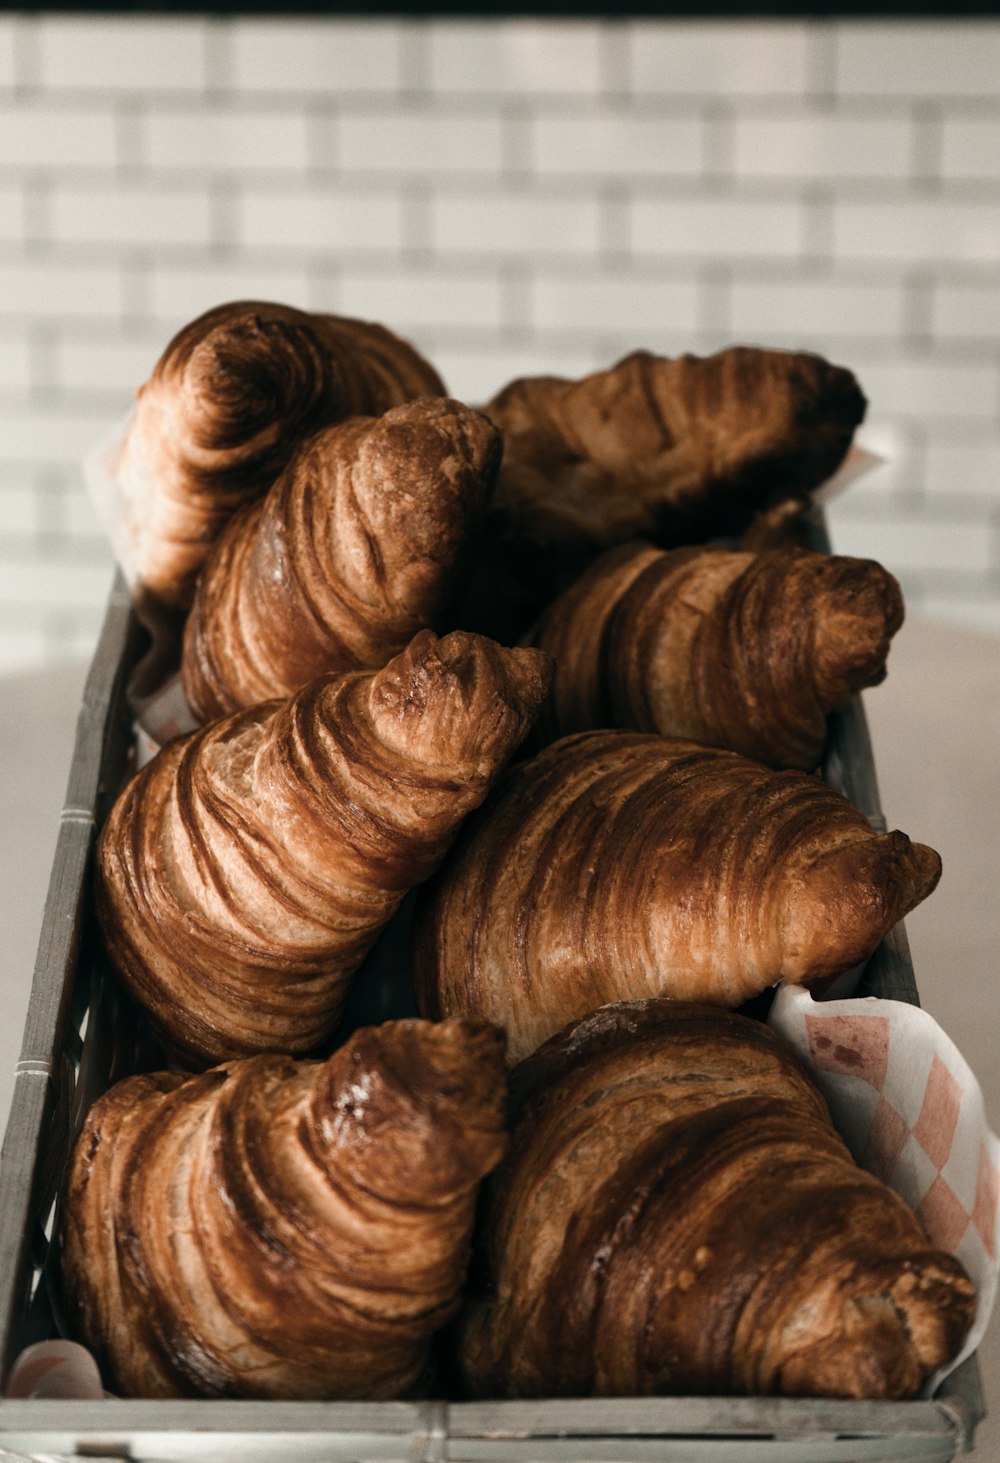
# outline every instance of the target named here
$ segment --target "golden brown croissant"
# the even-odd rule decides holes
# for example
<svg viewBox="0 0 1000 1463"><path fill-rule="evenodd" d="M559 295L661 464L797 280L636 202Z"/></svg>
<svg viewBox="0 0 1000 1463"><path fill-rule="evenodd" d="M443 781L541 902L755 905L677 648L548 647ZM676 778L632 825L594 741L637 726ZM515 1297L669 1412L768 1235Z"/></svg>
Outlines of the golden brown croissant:
<svg viewBox="0 0 1000 1463"><path fill-rule="evenodd" d="M667 548L739 531L760 511L790 499L805 507L812 490L832 474L844 458L867 404L852 374L813 354L734 346L702 359L688 354L671 360L641 350L577 382L554 377L522 378L511 383L484 407L505 433L505 454L478 570L463 608L464 624L489 633L512 632L499 618L503 609L524 630L538 610L604 549L641 535Z"/></svg>
<svg viewBox="0 0 1000 1463"><path fill-rule="evenodd" d="M931 1373L956 1355L973 1317L973 1286L956 1260L932 1248L907 1204L879 1180L856 1166L831 1124L822 1098L790 1052L765 1026L741 1016L683 1003L655 1000L608 1006L569 1027L511 1075L519 1113L509 1157L489 1183L485 1250L489 1289L462 1322L462 1361L472 1394L489 1397L688 1394L775 1394L880 1398L913 1397Z"/></svg>
<svg viewBox="0 0 1000 1463"><path fill-rule="evenodd" d="M442 856L463 817L482 800L503 764L526 733L548 686L549 661L541 651L506 648L458 631L440 640L426 630L379 672L320 677L290 701L264 703L169 744L121 793L98 845L98 912L111 960L171 1047L189 1061L203 1063L266 1050L301 1052L313 1049L337 1024L348 981L409 889L426 878Z"/></svg>
<svg viewBox="0 0 1000 1463"><path fill-rule="evenodd" d="M94 1351L110 1388L137 1397L196 1395L271 1398L392 1398L414 1393L424 1379L431 1337L455 1311L466 1267L477 1187L504 1152L505 1072L500 1034L480 1023L400 1021L360 1030L324 1064L270 1054L244 1059L192 1078L165 1072L121 1081L91 1108L71 1161L63 1218L63 1261L72 1330Z"/></svg>
<svg viewBox="0 0 1000 1463"><path fill-rule="evenodd" d="M269 489L303 437L325 425L359 414L374 415L422 395L443 396L444 386L434 369L407 343L379 325L255 301L237 301L210 310L183 328L166 347L149 380L139 388L137 406L122 449L117 478L127 507L137 577L142 587L161 602L186 608L209 547L234 509Z"/></svg>
<svg viewBox="0 0 1000 1463"><path fill-rule="evenodd" d="M611 727L648 731L731 749L774 767L815 768L821 758L829 713L845 705L853 694L884 679L889 642L903 621L903 603L897 580L874 561L826 555L795 548L754 554L702 547L662 551L648 544L634 543L607 552L548 609L529 640L554 655L556 668L551 692L536 731L546 741L574 731Z"/></svg>
<svg viewBox="0 0 1000 1463"><path fill-rule="evenodd" d="M204 566L185 630L182 675L188 702L199 720L208 720L272 697L289 695L322 673L379 667L433 620L454 591L480 527L502 452L499 432L485 416L447 398L426 398L394 408L378 419L358 417L315 433L302 446L264 499L246 506L228 523Z"/></svg>
<svg viewBox="0 0 1000 1463"><path fill-rule="evenodd" d="M481 812L469 820L435 878L421 893L414 930L414 978L422 1015L479 1015L506 1029L510 1058L523 1058L568 1021L611 1001L661 995L736 1007L779 980L811 984L865 961L891 927L933 890L940 873L940 857L898 831L876 836L865 817L817 776L794 771L775 772L731 752L638 733L607 731L569 736L513 769Z"/></svg>

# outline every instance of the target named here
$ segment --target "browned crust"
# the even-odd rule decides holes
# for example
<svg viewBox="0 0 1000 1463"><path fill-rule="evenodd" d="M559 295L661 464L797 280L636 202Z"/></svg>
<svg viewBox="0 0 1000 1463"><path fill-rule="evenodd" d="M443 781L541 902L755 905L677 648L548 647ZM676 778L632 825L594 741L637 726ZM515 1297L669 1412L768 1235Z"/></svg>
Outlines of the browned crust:
<svg viewBox="0 0 1000 1463"><path fill-rule="evenodd" d="M440 860L464 815L475 807L528 729L547 687L550 667L544 652L507 649L460 631L441 639L425 630L379 672L320 677L290 700L251 708L169 744L125 789L112 811L97 846L97 908L107 948L121 976L175 1051L195 1064L268 1050L308 1052L337 1024L348 981L409 888L426 878Z"/></svg>
<svg viewBox="0 0 1000 1463"><path fill-rule="evenodd" d="M795 547L753 554L706 547L661 551L649 544L633 543L607 552L548 609L529 640L555 656L554 683L536 731L546 742L572 732L609 727L655 732L729 749L774 767L816 768L821 757L829 713L844 706L853 694L884 679L890 641L903 621L903 602L897 580L874 561L819 554Z"/></svg>
<svg viewBox="0 0 1000 1463"><path fill-rule="evenodd" d="M202 571L185 630L182 675L188 703L199 720L209 720L272 697L289 695L322 673L380 667L436 618L464 574L495 480L501 449L499 432L484 415L446 398L428 398L396 407L379 418L361 417L322 430L305 441L263 500L245 508L228 523Z"/></svg>
<svg viewBox="0 0 1000 1463"><path fill-rule="evenodd" d="M476 571L463 602L461 624L502 638L517 639L547 603L605 549L641 535L666 548L739 532L761 512L807 506L813 489L830 476L844 458L865 410L866 402L851 372L810 353L733 346L707 357L686 355L671 359L638 350L610 367L574 381L552 376L518 378L503 389L484 408L504 431L505 456Z"/></svg>
<svg viewBox="0 0 1000 1463"><path fill-rule="evenodd" d="M484 808L469 820L437 875L420 894L414 938L414 968L420 1008L425 1014L476 1014L505 1028L512 1058L522 1058L568 1021L613 1000L664 995L735 1007L779 980L809 984L849 969L869 956L888 930L934 888L941 870L938 854L897 831L877 836L857 810L818 777L794 771L775 772L730 752L638 733L605 730L565 738L513 769Z"/></svg>
<svg viewBox="0 0 1000 1463"><path fill-rule="evenodd" d="M268 302L239 301L217 306L183 328L166 347L149 380L139 389L137 407L122 450L118 480L129 511L138 576L144 591L170 605L189 606L196 577L212 543L237 506L260 496L271 486L301 441L319 428L358 414L375 415L417 397L445 395L438 373L410 345L381 326L358 320L308 312Z"/></svg>
<svg viewBox="0 0 1000 1463"><path fill-rule="evenodd" d="M72 1333L94 1351L110 1388L133 1397L387 1398L411 1395L424 1382L431 1336L457 1309L479 1181L500 1159L505 1145L503 1052L499 1033L479 1023L402 1021L360 1031L326 1063L300 1063L272 1054L245 1059L190 1079L163 1073L121 1082L92 1107L73 1153L63 1213L62 1258Z"/></svg>
<svg viewBox="0 0 1000 1463"><path fill-rule="evenodd" d="M472 1395L496 1397L742 1393L882 1398L915 1396L930 1372L955 1355L972 1321L974 1289L957 1261L930 1247L913 1212L891 1189L855 1166L805 1071L767 1028L738 1016L684 1003L646 1001L609 1006L572 1025L511 1075L519 1099L510 1155L490 1185L479 1294L463 1316L462 1365Z"/></svg>

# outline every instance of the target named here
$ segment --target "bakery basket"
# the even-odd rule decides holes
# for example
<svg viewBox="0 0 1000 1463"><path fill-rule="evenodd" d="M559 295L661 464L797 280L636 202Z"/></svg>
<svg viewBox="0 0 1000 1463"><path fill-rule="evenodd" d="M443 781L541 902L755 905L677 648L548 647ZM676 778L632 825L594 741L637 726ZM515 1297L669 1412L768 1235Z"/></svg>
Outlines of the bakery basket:
<svg viewBox="0 0 1000 1463"><path fill-rule="evenodd" d="M746 1463L864 1463L869 1460L947 1460L970 1450L983 1405L975 1355L948 1376L934 1398L903 1402L864 1402L784 1398L694 1397L517 1402L276 1403L232 1401L0 1400L0 1459L126 1459L151 1463L230 1460L251 1463L331 1463L335 1460L532 1460L573 1460L577 1463L664 1459L676 1463L739 1459ZM88 1105L112 1082L148 1060L139 1030L100 952L89 895L94 836L127 772L134 731L125 691L129 674L146 646L122 578L115 583L83 698L66 798L61 818L0 1173L0 1364L4 1378L23 1347L60 1335L55 1210L70 1146ZM823 774L883 831L884 825L863 709L858 698L832 722ZM856 993L919 1003L903 926L895 928L860 973ZM819 519L814 531L825 548L825 531Z"/></svg>

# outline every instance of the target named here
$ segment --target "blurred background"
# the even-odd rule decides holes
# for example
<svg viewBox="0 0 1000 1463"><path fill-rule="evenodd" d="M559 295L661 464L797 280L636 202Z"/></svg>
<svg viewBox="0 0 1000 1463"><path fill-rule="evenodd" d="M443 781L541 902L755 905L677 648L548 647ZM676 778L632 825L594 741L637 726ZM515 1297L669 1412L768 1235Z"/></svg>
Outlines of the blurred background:
<svg viewBox="0 0 1000 1463"><path fill-rule="evenodd" d="M476 403L520 373L586 373L641 344L662 353L708 352L735 341L815 349L855 371L871 403L861 442L886 460L831 511L836 548L879 558L901 577L910 607L942 622L1000 630L1000 20L499 20L83 16L0 14L0 669L24 668L90 651L110 578L110 553L81 483L80 456L119 420L174 330L216 302L252 296L375 319L410 337L438 366L452 394Z"/></svg>

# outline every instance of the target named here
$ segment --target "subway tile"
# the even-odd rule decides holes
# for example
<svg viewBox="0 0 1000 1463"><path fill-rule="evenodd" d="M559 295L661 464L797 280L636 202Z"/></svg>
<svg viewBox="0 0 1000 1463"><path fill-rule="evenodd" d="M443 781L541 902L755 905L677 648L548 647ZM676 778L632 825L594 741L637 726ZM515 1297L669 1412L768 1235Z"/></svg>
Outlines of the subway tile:
<svg viewBox="0 0 1000 1463"><path fill-rule="evenodd" d="M117 160L115 122L111 109L95 107L63 107L32 102L0 106L0 166L23 168L113 168Z"/></svg>
<svg viewBox="0 0 1000 1463"><path fill-rule="evenodd" d="M453 269L408 268L404 270L384 271L345 266L338 273L336 288L337 312L383 323L392 329L414 330L432 326L447 329L498 329L502 323L502 289L498 272L486 270L460 272Z"/></svg>
<svg viewBox="0 0 1000 1463"><path fill-rule="evenodd" d="M244 246L281 249L286 256L327 254L341 248L397 251L403 242L403 216L401 199L392 191L380 193L342 188L321 188L297 190L270 190L262 188L247 188L238 209L238 234Z"/></svg>
<svg viewBox="0 0 1000 1463"><path fill-rule="evenodd" d="M209 195L204 189L142 183L86 187L64 183L55 187L50 201L52 238L60 243L85 243L107 245L207 245L211 242L212 219Z"/></svg>
<svg viewBox="0 0 1000 1463"><path fill-rule="evenodd" d="M593 256L599 247L599 201L589 194L569 197L509 192L439 193L431 202L431 224L434 249L441 255L476 253L488 258L501 257L544 260L556 256Z"/></svg>
<svg viewBox="0 0 1000 1463"><path fill-rule="evenodd" d="M384 113L343 109L332 126L333 136L327 134L324 155L335 154L342 172L431 178L452 174L474 174L486 177L499 174L503 164L502 122L499 116L410 109Z"/></svg>
<svg viewBox="0 0 1000 1463"><path fill-rule="evenodd" d="M15 17L0 15L0 88L13 88L16 78L15 53Z"/></svg>
<svg viewBox="0 0 1000 1463"><path fill-rule="evenodd" d="M381 94L398 91L401 83L401 35L398 23L391 20L357 20L334 17L324 20L286 19L243 19L231 25L232 63L230 87L237 91L287 92L297 97L336 97L341 93L371 92Z"/></svg>
<svg viewBox="0 0 1000 1463"><path fill-rule="evenodd" d="M939 571L957 571L969 575L984 575L992 568L989 535L983 523L978 521L956 522L930 513L922 518L906 518L897 513L853 513L847 498L829 504L827 511L831 534L839 554L876 559L893 573Z"/></svg>
<svg viewBox="0 0 1000 1463"><path fill-rule="evenodd" d="M46 465L78 464L83 457L114 424L114 413L90 413L67 411L10 410L0 401L0 465L16 465L31 464Z"/></svg>
<svg viewBox="0 0 1000 1463"><path fill-rule="evenodd" d="M835 90L846 96L868 95L882 98L890 96L913 98L980 97L995 99L1000 68L1000 27L995 22L972 20L941 20L919 21L893 20L880 22L843 22L836 26Z"/></svg>
<svg viewBox="0 0 1000 1463"><path fill-rule="evenodd" d="M738 177L797 178L805 180L863 178L906 178L911 170L913 123L901 116L848 116L840 114L797 114L737 117L734 125L735 171Z"/></svg>
<svg viewBox="0 0 1000 1463"><path fill-rule="evenodd" d="M972 422L995 421L1000 405L1000 366L992 362L975 363L951 362L937 357L917 358L895 354L885 358L864 360L857 367L857 373L864 386L872 414L885 414L926 424L937 419L966 419Z"/></svg>
<svg viewBox="0 0 1000 1463"><path fill-rule="evenodd" d="M925 200L901 199L895 202L834 200L832 212L834 257L840 260L890 261L896 265L911 262L934 262L946 267L955 263L978 262L994 263L1000 254L1000 207L990 202L965 202L941 196Z"/></svg>
<svg viewBox="0 0 1000 1463"><path fill-rule="evenodd" d="M78 544L86 544L96 560L102 561L111 557L111 551L106 532L94 504L82 486L77 485L58 495L58 511L60 531Z"/></svg>
<svg viewBox="0 0 1000 1463"><path fill-rule="evenodd" d="M724 100L741 95L800 95L809 91L811 34L808 24L762 21L669 21L636 21L625 26L633 91L639 94L707 96Z"/></svg>
<svg viewBox="0 0 1000 1463"><path fill-rule="evenodd" d="M599 25L585 20L435 20L428 28L430 88L439 95L462 94L554 97L563 95L596 96L602 85L602 35Z"/></svg>
<svg viewBox="0 0 1000 1463"><path fill-rule="evenodd" d="M946 179L968 179L1000 182L1000 114L986 118L952 117L945 116L942 125L942 143L941 172Z"/></svg>
<svg viewBox="0 0 1000 1463"><path fill-rule="evenodd" d="M0 541L0 609L16 605L21 607L54 609L104 605L113 580L110 560L93 563L79 563L67 558L55 560L40 555L32 561L22 554L14 554Z"/></svg>
<svg viewBox="0 0 1000 1463"><path fill-rule="evenodd" d="M801 204L788 201L765 201L727 196L664 199L639 197L632 200L629 208L633 251L637 257L691 257L698 260L789 259L802 255L805 238L805 215Z"/></svg>
<svg viewBox="0 0 1000 1463"><path fill-rule="evenodd" d="M37 38L41 84L47 88L83 89L108 93L145 93L157 89L190 93L204 90L207 21L178 18L140 17L117 18L107 15L90 15L85 17L47 16L39 21Z"/></svg>
<svg viewBox="0 0 1000 1463"><path fill-rule="evenodd" d="M40 515L40 493L29 480L21 483L4 483L0 488L0 547L4 540L16 535L31 538L38 532Z"/></svg>
<svg viewBox="0 0 1000 1463"><path fill-rule="evenodd" d="M904 290L900 282L843 282L824 277L770 279L740 278L738 272L730 287L731 323L736 334L808 349L827 339L848 336L883 339L900 336L904 319Z"/></svg>
<svg viewBox="0 0 1000 1463"><path fill-rule="evenodd" d="M27 215L24 195L21 187L0 184L0 242L20 242L27 236Z"/></svg>
<svg viewBox="0 0 1000 1463"><path fill-rule="evenodd" d="M305 268L291 268L279 263L255 264L238 257L232 261L194 269L175 266L163 266L151 269L145 281L149 312L158 321L171 322L176 329L218 304L241 300L282 303L308 309L310 302L310 286Z"/></svg>
<svg viewBox="0 0 1000 1463"><path fill-rule="evenodd" d="M589 178L699 176L705 167L705 126L699 116L666 117L607 114L588 117L538 116L529 124L529 137L533 171L542 176L569 176Z"/></svg>
<svg viewBox="0 0 1000 1463"><path fill-rule="evenodd" d="M29 343L25 338L14 335L0 337L0 390L26 393L31 382L31 355ZM0 284L0 299L2 299L2 284Z"/></svg>
<svg viewBox="0 0 1000 1463"><path fill-rule="evenodd" d="M50 647L43 616L37 609L31 618L35 623L25 623L25 613L22 606L16 606L17 625L9 627L0 625L0 675L9 676L24 672L36 670L48 662Z"/></svg>
<svg viewBox="0 0 1000 1463"><path fill-rule="evenodd" d="M1000 333L1000 285L949 284L939 281L934 291L932 309L932 333L938 339L968 338L981 340L995 347Z"/></svg>
<svg viewBox="0 0 1000 1463"><path fill-rule="evenodd" d="M534 327L543 330L582 330L619 335L623 332L634 332L636 346L646 343L652 326L660 332L674 331L695 332L699 324L700 287L697 278L666 279L660 274L630 277L619 272L579 276L541 270L533 276L530 286L531 320Z"/></svg>
<svg viewBox="0 0 1000 1463"><path fill-rule="evenodd" d="M595 351L571 351L562 344L547 349L543 344L514 348L497 343L494 347L485 343L477 348L431 348L435 365L442 374L454 396L472 404L484 404L513 380L525 376L556 374L570 379L579 378L607 364Z"/></svg>
<svg viewBox="0 0 1000 1463"><path fill-rule="evenodd" d="M121 274L117 267L59 264L34 259L14 264L0 263L0 318L9 317L54 320L88 318L99 319L118 318L123 306Z"/></svg>
<svg viewBox="0 0 1000 1463"><path fill-rule="evenodd" d="M123 412L129 405L135 389L146 381L162 350L162 344L149 342L140 344L128 343L75 341L63 339L56 342L53 350L54 362L54 385L63 391L116 394L121 398Z"/></svg>
<svg viewBox="0 0 1000 1463"><path fill-rule="evenodd" d="M927 491L930 496L944 498L971 496L1000 504L1000 429L991 440L971 442L966 439L956 441L938 436L932 437L926 447L926 469Z"/></svg>
<svg viewBox="0 0 1000 1463"><path fill-rule="evenodd" d="M308 163L307 137L308 120L302 111L266 111L243 109L151 110L139 124L144 165L154 169L277 171L302 174Z"/></svg>

